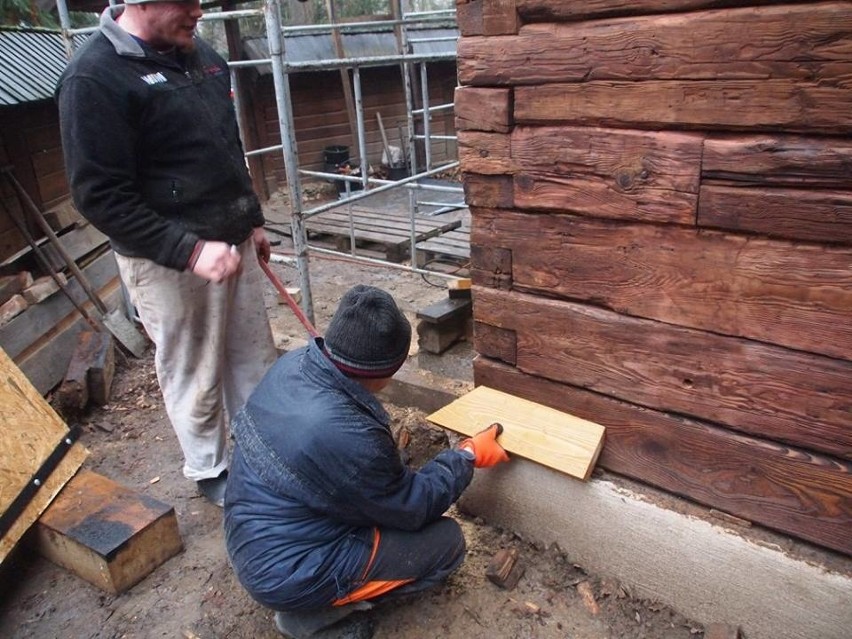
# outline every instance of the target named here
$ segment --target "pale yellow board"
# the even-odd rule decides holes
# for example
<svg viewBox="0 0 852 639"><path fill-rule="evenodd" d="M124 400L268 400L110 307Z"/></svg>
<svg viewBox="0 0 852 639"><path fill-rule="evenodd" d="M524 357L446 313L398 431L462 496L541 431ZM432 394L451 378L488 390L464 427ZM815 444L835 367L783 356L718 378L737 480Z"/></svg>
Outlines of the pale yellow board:
<svg viewBox="0 0 852 639"><path fill-rule="evenodd" d="M69 428L4 351L0 347L0 512L4 512L21 492L47 458L69 433ZM18 519L0 540L0 563L5 558L20 538L36 520L82 463L88 453L82 446L73 446Z"/></svg>
<svg viewBox="0 0 852 639"><path fill-rule="evenodd" d="M600 425L528 400L484 386L480 386L426 417L433 423L471 437L496 421L503 425L504 430L498 441L510 455L518 455L585 481L590 476L602 448L605 429Z"/></svg>

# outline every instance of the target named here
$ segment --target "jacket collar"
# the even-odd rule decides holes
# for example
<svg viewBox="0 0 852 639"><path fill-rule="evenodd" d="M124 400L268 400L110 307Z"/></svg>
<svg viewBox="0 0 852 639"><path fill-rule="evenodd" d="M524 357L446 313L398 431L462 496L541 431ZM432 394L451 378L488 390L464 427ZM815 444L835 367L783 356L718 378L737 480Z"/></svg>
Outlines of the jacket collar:
<svg viewBox="0 0 852 639"><path fill-rule="evenodd" d="M349 395L353 400L366 408L381 423L389 425L389 415L377 397L356 381L343 374L327 356L325 352L323 338L317 336L308 344L306 356L309 363L303 370L306 374L314 376L317 381L326 385L335 387Z"/></svg>
<svg viewBox="0 0 852 639"><path fill-rule="evenodd" d="M125 56L143 58L148 56L140 43L121 27L115 20L124 10L124 6L107 6L100 17L100 30L113 46L117 54Z"/></svg>

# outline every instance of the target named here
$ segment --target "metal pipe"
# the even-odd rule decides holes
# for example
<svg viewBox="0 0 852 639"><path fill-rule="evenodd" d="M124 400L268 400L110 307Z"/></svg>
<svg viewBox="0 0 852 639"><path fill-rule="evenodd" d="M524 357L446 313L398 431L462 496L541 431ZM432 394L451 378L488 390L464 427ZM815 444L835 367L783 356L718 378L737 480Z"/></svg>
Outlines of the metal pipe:
<svg viewBox="0 0 852 639"><path fill-rule="evenodd" d="M289 83L284 64L284 44L281 32L280 12L278 0L265 0L264 9L268 43L273 70L273 76L286 176L289 192L289 199L291 210L291 231L300 278L300 287L302 291L302 307L310 322L314 322L313 303L310 282L306 234L302 212L302 202L301 185L298 170L298 159L292 110L292 100Z"/></svg>
<svg viewBox="0 0 852 639"><path fill-rule="evenodd" d="M433 140L441 140L456 141L458 138L454 135L422 135L418 134L413 137L419 140L424 140L428 139Z"/></svg>
<svg viewBox="0 0 852 639"><path fill-rule="evenodd" d="M359 156L362 186L366 191L368 177L369 163L367 155L365 125L363 109L362 90L360 74L360 69L354 66L353 73L356 118L358 137Z"/></svg>
<svg viewBox="0 0 852 639"><path fill-rule="evenodd" d="M285 62L285 66L288 71L327 70L345 67L352 67L387 66L399 63L414 63L436 61L456 61L456 52L439 52L437 53L371 56L308 61L296 62Z"/></svg>
<svg viewBox="0 0 852 639"><path fill-rule="evenodd" d="M349 260L368 265L374 265L417 274L433 276L444 278L450 280L458 279L459 275L451 273L445 273L438 271L433 271L413 266L413 261L411 266L400 263L395 263L369 257L356 255L349 255L330 249L313 245L309 245L310 250L315 253L336 257L344 257Z"/></svg>
<svg viewBox="0 0 852 639"><path fill-rule="evenodd" d="M388 190L397 186L404 185L454 167L459 165L457 161L437 167L432 170L410 176L398 181L392 181L382 186L372 189L367 192L363 192L352 195L352 201L356 201ZM312 217L323 212L337 207L341 205L341 201L330 202L302 212L305 218Z"/></svg>
<svg viewBox="0 0 852 639"><path fill-rule="evenodd" d="M425 169L430 169L432 164L431 143L431 113L429 108L428 72L426 63L420 63L421 90L421 97L423 120L423 138L425 141L424 147L425 151Z"/></svg>
<svg viewBox="0 0 852 639"><path fill-rule="evenodd" d="M66 54L66 57L70 60L73 55L73 44L70 19L70 14L65 0L56 0L57 11L59 16L62 36Z"/></svg>
<svg viewBox="0 0 852 639"><path fill-rule="evenodd" d="M408 41L411 43L426 43L435 42L454 41L458 41L459 36L439 36L420 38L413 38Z"/></svg>
<svg viewBox="0 0 852 639"><path fill-rule="evenodd" d="M446 103L441 105L429 106L428 111L432 112L448 110L454 110L454 103ZM417 109L413 111L415 114L419 114L423 113L425 109Z"/></svg>

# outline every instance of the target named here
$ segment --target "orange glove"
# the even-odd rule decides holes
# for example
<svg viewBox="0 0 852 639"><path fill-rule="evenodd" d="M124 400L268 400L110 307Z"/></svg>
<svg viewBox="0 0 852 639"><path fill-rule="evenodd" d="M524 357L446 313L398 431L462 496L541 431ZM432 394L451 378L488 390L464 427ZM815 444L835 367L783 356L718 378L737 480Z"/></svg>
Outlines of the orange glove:
<svg viewBox="0 0 852 639"><path fill-rule="evenodd" d="M474 455L474 466L477 468L490 467L502 462L509 461L509 457L503 448L497 443L496 439L503 431L502 425L498 423L494 423L471 438L463 440L460 444L460 448L469 451Z"/></svg>

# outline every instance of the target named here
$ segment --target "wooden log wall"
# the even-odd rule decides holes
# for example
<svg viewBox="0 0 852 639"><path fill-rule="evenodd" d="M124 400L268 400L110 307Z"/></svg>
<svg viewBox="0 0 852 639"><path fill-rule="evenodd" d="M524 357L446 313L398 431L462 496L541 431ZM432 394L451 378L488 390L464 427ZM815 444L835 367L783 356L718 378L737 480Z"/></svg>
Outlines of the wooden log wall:
<svg viewBox="0 0 852 639"><path fill-rule="evenodd" d="M466 196L472 212L471 246L476 351L475 381L596 421L608 428L600 467L826 548L852 556L852 60L852 4L845 2L723 2L707 0L661 0L639 3L618 0L458 0L460 31L456 120Z"/></svg>
<svg viewBox="0 0 852 639"><path fill-rule="evenodd" d="M323 148L334 145L350 146L350 158L356 159L359 151L352 141L340 74L335 72L291 74L291 87L300 169L323 171ZM374 168L378 168L382 153L382 141L375 112L380 112L390 145L401 147L399 129L401 124L404 137L407 133L406 105L401 77L397 67L364 68L361 77L368 160ZM272 78L267 75L260 77L255 88L257 130L260 148L281 144ZM432 106L453 103L457 68L451 63L433 63L428 68L430 102ZM286 183L282 153L262 155L268 189L272 191ZM433 135L455 135L452 110L432 114L431 131ZM456 144L450 141L434 141L432 147L434 164L456 159ZM422 118L416 116L417 132L422 135ZM420 92L415 86L418 109L420 101Z"/></svg>

